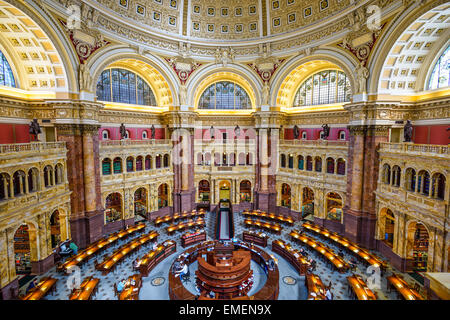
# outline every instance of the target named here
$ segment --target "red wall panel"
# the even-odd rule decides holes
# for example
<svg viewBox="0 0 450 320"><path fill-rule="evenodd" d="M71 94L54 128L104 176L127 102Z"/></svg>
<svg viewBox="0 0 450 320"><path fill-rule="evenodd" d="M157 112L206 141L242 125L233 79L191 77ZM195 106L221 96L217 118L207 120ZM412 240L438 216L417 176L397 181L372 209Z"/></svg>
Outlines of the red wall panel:
<svg viewBox="0 0 450 320"><path fill-rule="evenodd" d="M14 124L0 123L0 144L24 143L29 143L30 141L29 126L26 124Z"/></svg>

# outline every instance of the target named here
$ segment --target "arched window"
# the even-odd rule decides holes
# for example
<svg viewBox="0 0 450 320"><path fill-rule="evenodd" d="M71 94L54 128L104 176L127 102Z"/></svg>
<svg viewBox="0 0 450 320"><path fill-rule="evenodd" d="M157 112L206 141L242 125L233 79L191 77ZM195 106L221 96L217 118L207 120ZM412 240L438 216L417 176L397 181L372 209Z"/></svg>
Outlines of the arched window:
<svg viewBox="0 0 450 320"><path fill-rule="evenodd" d="M344 159L340 158L339 158L337 162L337 174L340 175L345 175L346 166L345 161Z"/></svg>
<svg viewBox="0 0 450 320"><path fill-rule="evenodd" d="M338 134L339 140L344 140L346 139L346 135L345 131L339 131Z"/></svg>
<svg viewBox="0 0 450 320"><path fill-rule="evenodd" d="M337 193L333 192L331 192L326 195L326 201L327 219L341 222L342 217L343 213L343 204L341 196Z"/></svg>
<svg viewBox="0 0 450 320"><path fill-rule="evenodd" d="M301 155L299 155L298 158L298 169L300 170L304 170L304 157Z"/></svg>
<svg viewBox="0 0 450 320"><path fill-rule="evenodd" d="M11 87L16 87L15 79L14 78L11 67L3 53L0 50L0 85Z"/></svg>
<svg viewBox="0 0 450 320"><path fill-rule="evenodd" d="M126 160L126 168L127 172L133 172L134 170L134 158L130 156Z"/></svg>
<svg viewBox="0 0 450 320"><path fill-rule="evenodd" d="M283 168L287 167L286 166L286 158L285 154L281 154L281 161L280 166Z"/></svg>
<svg viewBox="0 0 450 320"><path fill-rule="evenodd" d="M289 184L283 183L281 187L281 206L283 207L290 208L291 206L291 188Z"/></svg>
<svg viewBox="0 0 450 320"><path fill-rule="evenodd" d="M432 197L444 200L445 194L445 188L446 180L445 176L441 173L435 173L432 178Z"/></svg>
<svg viewBox="0 0 450 320"><path fill-rule="evenodd" d="M388 164L384 164L383 167L383 171L382 180L384 184L390 184L391 178L391 169L389 165Z"/></svg>
<svg viewBox="0 0 450 320"><path fill-rule="evenodd" d="M225 81L220 81L222 82L217 82L209 86L202 94L199 101L198 108L201 109L251 109L251 101L246 91L242 87L237 84L233 82Z"/></svg>
<svg viewBox="0 0 450 320"><path fill-rule="evenodd" d="M142 156L138 156L136 159L136 171L142 171L143 169L143 158Z"/></svg>
<svg viewBox="0 0 450 320"><path fill-rule="evenodd" d="M114 174L117 174L122 173L122 159L118 157L116 157L113 162L113 170Z"/></svg>
<svg viewBox="0 0 450 320"><path fill-rule="evenodd" d="M335 162L333 158L329 157L326 161L327 161L327 167L326 172L330 174L334 174L335 166Z"/></svg>
<svg viewBox="0 0 450 320"><path fill-rule="evenodd" d="M246 165L252 165L252 153L247 153L246 158Z"/></svg>
<svg viewBox="0 0 450 320"><path fill-rule="evenodd" d="M148 134L147 131L144 130L142 133L142 139L147 139L148 138Z"/></svg>
<svg viewBox="0 0 450 320"><path fill-rule="evenodd" d="M39 173L37 168L30 168L28 172L28 184L29 192L34 192L38 190L39 177ZM2 179L1 175L0 174L0 179ZM0 198L1 200L1 195Z"/></svg>
<svg viewBox="0 0 450 320"><path fill-rule="evenodd" d="M149 170L152 169L152 157L149 155L148 154L145 158L145 170Z"/></svg>
<svg viewBox="0 0 450 320"><path fill-rule="evenodd" d="M97 98L101 101L108 101L131 104L153 106L157 105L154 93L148 84L138 75L128 70L116 68L112 68L103 71L98 80L97 85Z"/></svg>
<svg viewBox="0 0 450 320"><path fill-rule="evenodd" d="M110 134L109 136L109 131L107 130L103 130L102 133L102 139L105 140L109 140Z"/></svg>
<svg viewBox="0 0 450 320"><path fill-rule="evenodd" d="M288 158L288 166L291 170L293 167L294 158L293 155L289 155Z"/></svg>
<svg viewBox="0 0 450 320"><path fill-rule="evenodd" d="M400 185L401 174L401 170L399 166L395 165L392 169L392 185L396 187L399 187Z"/></svg>
<svg viewBox="0 0 450 320"><path fill-rule="evenodd" d="M14 192L14 196L25 194L25 174L23 171L19 170L20 171L16 171L13 175L13 182ZM48 166L48 167L52 168L49 166Z"/></svg>
<svg viewBox="0 0 450 320"><path fill-rule="evenodd" d="M350 82L345 73L337 70L325 70L314 74L305 80L300 86L294 98L293 107L337 103L350 101L351 93L352 95Z"/></svg>
<svg viewBox="0 0 450 320"><path fill-rule="evenodd" d="M230 153L229 158L229 165L231 166L235 166L236 164L236 154L234 153Z"/></svg>
<svg viewBox="0 0 450 320"><path fill-rule="evenodd" d="M105 203L105 224L120 220L122 219L122 197L120 193L112 193L107 196Z"/></svg>
<svg viewBox="0 0 450 320"><path fill-rule="evenodd" d="M312 158L311 156L307 156L306 161L306 170L308 171L312 171L313 164L312 162Z"/></svg>
<svg viewBox="0 0 450 320"><path fill-rule="evenodd" d="M240 153L238 156L238 161L239 165L245 165L246 163L246 155L244 153Z"/></svg>
<svg viewBox="0 0 450 320"><path fill-rule="evenodd" d="M163 164L164 168L168 168L169 166L169 154L165 154L163 158Z"/></svg>
<svg viewBox="0 0 450 320"><path fill-rule="evenodd" d="M55 167L55 180L56 184L60 184L63 183L64 176L63 175L63 168L62 164L58 163Z"/></svg>
<svg viewBox="0 0 450 320"><path fill-rule="evenodd" d="M155 165L156 169L162 168L161 167L161 155L158 154L155 159Z"/></svg>
<svg viewBox="0 0 450 320"><path fill-rule="evenodd" d="M418 192L424 194L424 195L428 195L429 194L430 180L430 176L428 172L424 170L423 170L418 173Z"/></svg>
<svg viewBox="0 0 450 320"><path fill-rule="evenodd" d="M51 166L47 165L44 169L44 185L45 187L49 187L53 185L53 169Z"/></svg>
<svg viewBox="0 0 450 320"><path fill-rule="evenodd" d="M240 183L240 203L247 202L251 202L251 185L250 181L246 180L245 180Z"/></svg>
<svg viewBox="0 0 450 320"><path fill-rule="evenodd" d="M391 247L393 247L394 239L395 218L391 210L387 208L384 218L384 242L390 246Z"/></svg>
<svg viewBox="0 0 450 320"><path fill-rule="evenodd" d="M412 191L413 192L415 191L416 183L416 172L414 169L410 168L409 167L406 171L405 180L406 185L405 186L408 191Z"/></svg>
<svg viewBox="0 0 450 320"><path fill-rule="evenodd" d="M442 88L450 86L450 45L447 48L439 58L436 63L433 69L428 85L428 89L435 89Z"/></svg>
<svg viewBox="0 0 450 320"><path fill-rule="evenodd" d="M210 202L210 185L209 181L205 180L201 180L199 183L198 188L199 202L202 203L209 204Z"/></svg>
<svg viewBox="0 0 450 320"><path fill-rule="evenodd" d="M321 157L315 157L315 171L317 172L321 172L322 170L322 161Z"/></svg>
<svg viewBox="0 0 450 320"><path fill-rule="evenodd" d="M204 165L204 155L202 153L198 153L197 156L197 165Z"/></svg>
<svg viewBox="0 0 450 320"><path fill-rule="evenodd" d="M107 175L111 174L111 159L107 158L105 158L102 162L102 173L103 175Z"/></svg>

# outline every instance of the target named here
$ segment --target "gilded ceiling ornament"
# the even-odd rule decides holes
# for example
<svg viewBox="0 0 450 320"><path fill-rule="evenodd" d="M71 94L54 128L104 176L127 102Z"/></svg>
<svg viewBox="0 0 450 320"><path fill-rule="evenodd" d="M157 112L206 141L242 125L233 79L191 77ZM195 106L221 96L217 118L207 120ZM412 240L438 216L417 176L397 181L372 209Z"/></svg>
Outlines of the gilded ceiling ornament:
<svg viewBox="0 0 450 320"><path fill-rule="evenodd" d="M222 63L224 67L227 67L228 62L229 63L233 63L234 61L235 53L233 48L229 47L230 48L217 48L215 52L215 56L216 64Z"/></svg>

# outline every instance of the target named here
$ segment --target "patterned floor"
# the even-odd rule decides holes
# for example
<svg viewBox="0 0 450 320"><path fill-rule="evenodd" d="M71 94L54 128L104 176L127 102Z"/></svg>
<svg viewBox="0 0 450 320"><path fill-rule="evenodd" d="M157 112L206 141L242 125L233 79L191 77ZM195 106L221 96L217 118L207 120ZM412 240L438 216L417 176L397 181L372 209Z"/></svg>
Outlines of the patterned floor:
<svg viewBox="0 0 450 320"><path fill-rule="evenodd" d="M272 240L280 238L292 244L294 248L300 248L300 244L293 242L288 234L294 228L299 228L303 222L296 222L293 227L285 226L281 235L268 234L269 238L268 245L264 250L278 259L278 266L280 271L279 294L279 300L303 300L307 298L307 292L304 276L300 276L294 268L285 260L270 250ZM178 238L180 233L168 237L165 230L166 224L156 227L148 222L147 232L156 229L159 233L158 242L162 242L168 239L176 240L177 244L177 252L167 258L154 268L148 277L144 278L139 298L143 300L168 300L168 271L173 261L177 255L184 251ZM151 243L127 258L124 263L117 267L115 271L105 276L94 268L94 258L80 269L80 280L88 276L94 276L100 279L98 292L93 300L116 300L113 291L113 284L133 274L132 267L132 261L137 257L142 256L151 249ZM319 260L317 254L305 246L303 247L310 257L317 261L317 268L315 272L320 276L325 285L332 284L332 292L335 300L346 300L351 299L348 290L347 278L352 272L341 274L327 266ZM67 300L70 293L70 282L74 277L75 273L69 276L57 273L54 267L45 274L38 277L51 276L60 280L56 283L56 292L52 295L48 295L44 299L53 300ZM386 278L393 272L403 274L405 280L411 285L418 283L414 278L389 266L386 272L381 278L381 289L376 290L379 299L398 299L397 293L393 292L388 293L386 289L387 285ZM265 275L256 263L252 263L252 268L254 272L254 287L250 290L250 295L258 291L265 283ZM245 229L243 222L244 218L242 214L234 212L235 236L241 238L242 233ZM215 213L208 213L206 219L207 239L213 239L215 227ZM196 294L194 277L197 263L190 265L190 281L185 284L187 289ZM359 263L356 273L361 275L363 279L367 280L366 265ZM102 256L110 253L116 248L128 242L130 239L120 241L114 248L109 248ZM318 239L334 249L339 249L331 242ZM24 293L28 285L28 281L20 289L20 293ZM295 280L295 285L283 280L287 276L290 281ZM344 252L344 258L348 261L351 257ZM313 233L308 234L317 238ZM374 252L380 256L379 252Z"/></svg>

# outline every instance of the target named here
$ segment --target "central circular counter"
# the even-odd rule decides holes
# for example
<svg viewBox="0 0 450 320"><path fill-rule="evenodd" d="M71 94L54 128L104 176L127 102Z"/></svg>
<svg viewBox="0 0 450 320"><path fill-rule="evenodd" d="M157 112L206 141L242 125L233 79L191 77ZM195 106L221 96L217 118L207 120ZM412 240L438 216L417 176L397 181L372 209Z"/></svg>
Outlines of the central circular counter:
<svg viewBox="0 0 450 320"><path fill-rule="evenodd" d="M169 272L169 296L171 300L193 300L197 297L187 289L183 284L179 276L175 276L175 262L189 265L198 261L199 268L196 273L197 286L202 290L207 291L212 291L216 293L216 299L239 299L262 300L275 300L278 298L279 286L279 273L277 265L274 263L271 256L263 250L248 243L240 241L235 242L227 241L206 241L188 249L179 255L173 263ZM248 288L242 291L243 283L248 282L253 273L250 267L250 259L259 265L266 274L267 279L263 287L257 292L251 296L247 296ZM207 299L209 298L201 295L200 299Z"/></svg>

